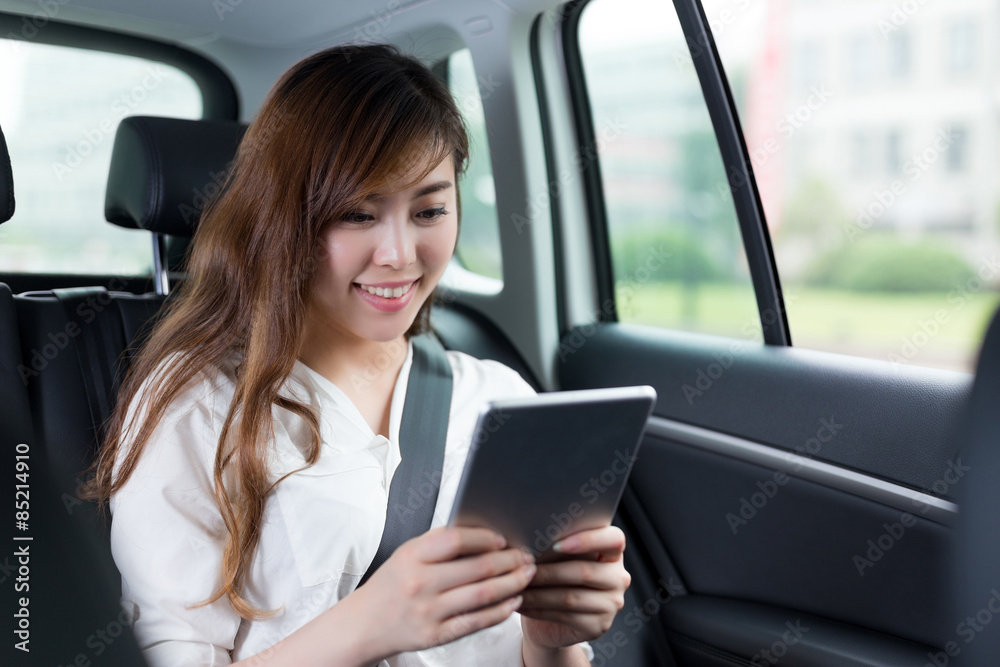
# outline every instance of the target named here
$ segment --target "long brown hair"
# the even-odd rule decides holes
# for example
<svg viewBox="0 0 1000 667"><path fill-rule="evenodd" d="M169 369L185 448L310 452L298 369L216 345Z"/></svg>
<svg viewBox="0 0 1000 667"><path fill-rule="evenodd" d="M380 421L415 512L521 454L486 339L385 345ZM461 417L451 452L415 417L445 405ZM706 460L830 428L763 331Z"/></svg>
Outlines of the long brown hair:
<svg viewBox="0 0 1000 667"><path fill-rule="evenodd" d="M205 211L191 246L187 278L127 373L87 490L103 507L129 478L167 408L202 369L220 366L234 352L241 358L233 399L220 434L214 465L214 491L227 531L219 586L202 605L226 597L243 619L258 619L274 612L257 609L241 593L261 532L266 496L279 481L269 484L265 456L273 434L273 406L293 412L309 425L313 436L305 466L316 463L321 445L318 417L310 407L278 394L294 365L300 347L319 237L326 225L353 210L370 195L387 190L393 179L412 172L413 164L428 164L427 172L451 154L457 175L464 170L469 147L461 116L446 87L424 65L387 45L333 47L302 60L285 73L273 88L242 141L222 195ZM406 337L425 329L432 296L422 306ZM150 391L139 395L140 386L152 377Z"/></svg>

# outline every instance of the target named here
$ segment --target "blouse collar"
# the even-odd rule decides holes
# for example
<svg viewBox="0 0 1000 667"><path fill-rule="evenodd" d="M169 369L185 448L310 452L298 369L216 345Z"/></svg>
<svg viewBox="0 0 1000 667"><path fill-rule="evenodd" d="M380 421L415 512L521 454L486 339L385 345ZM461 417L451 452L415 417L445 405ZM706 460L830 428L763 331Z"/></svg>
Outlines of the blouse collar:
<svg viewBox="0 0 1000 667"><path fill-rule="evenodd" d="M355 405L339 386L297 359L291 375L314 389L320 399L321 434L325 445L330 445L336 450L343 449L342 445L354 439L343 432L344 420L357 431L356 435L361 437L365 447L381 460L387 475L387 482L399 461L399 435L401 420L412 362L413 350L412 341L407 340L407 353L393 389L390 406L388 439L374 432Z"/></svg>

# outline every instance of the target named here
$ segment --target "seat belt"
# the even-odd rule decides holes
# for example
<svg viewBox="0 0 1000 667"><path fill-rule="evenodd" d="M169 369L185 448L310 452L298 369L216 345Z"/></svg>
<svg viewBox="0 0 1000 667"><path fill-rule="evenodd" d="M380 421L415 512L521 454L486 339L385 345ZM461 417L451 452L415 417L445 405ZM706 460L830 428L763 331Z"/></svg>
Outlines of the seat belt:
<svg viewBox="0 0 1000 667"><path fill-rule="evenodd" d="M413 353L399 435L401 460L395 471L390 485L385 527L374 559L358 584L362 586L402 543L429 530L440 487L453 383L450 365L442 345L430 334L411 337Z"/></svg>

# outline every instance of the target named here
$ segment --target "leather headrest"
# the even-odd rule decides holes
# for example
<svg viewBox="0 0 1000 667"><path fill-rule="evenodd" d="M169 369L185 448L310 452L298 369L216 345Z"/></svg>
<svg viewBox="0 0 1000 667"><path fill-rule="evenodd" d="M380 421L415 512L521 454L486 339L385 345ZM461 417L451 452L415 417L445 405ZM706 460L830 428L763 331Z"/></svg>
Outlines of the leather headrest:
<svg viewBox="0 0 1000 667"><path fill-rule="evenodd" d="M105 218L116 225L183 237L192 237L203 209L220 191L247 125L231 121L193 120L137 116L123 119L115 136L105 203Z"/></svg>
<svg viewBox="0 0 1000 667"><path fill-rule="evenodd" d="M15 208L14 189L13 179L10 159L2 130L0 128L0 223L7 221L13 216Z"/></svg>

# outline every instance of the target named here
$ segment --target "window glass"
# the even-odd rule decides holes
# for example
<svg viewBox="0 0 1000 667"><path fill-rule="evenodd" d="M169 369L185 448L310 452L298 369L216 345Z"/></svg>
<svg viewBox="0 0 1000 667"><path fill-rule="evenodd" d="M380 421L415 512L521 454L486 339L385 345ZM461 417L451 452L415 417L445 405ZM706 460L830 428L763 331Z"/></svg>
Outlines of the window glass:
<svg viewBox="0 0 1000 667"><path fill-rule="evenodd" d="M867 32L850 35L848 47L849 53L848 67L849 74L848 78L850 85L856 88L864 88L870 86L875 80L873 65L876 45L874 38Z"/></svg>
<svg viewBox="0 0 1000 667"><path fill-rule="evenodd" d="M592 0L585 8L579 27L580 46L595 127L607 212L619 321L716 334L760 339L760 321L726 175L709 116L678 19L671 4L660 0Z"/></svg>
<svg viewBox="0 0 1000 667"><path fill-rule="evenodd" d="M466 269L496 279L502 279L502 263L496 202L485 116L482 103L493 91L498 84L491 77L483 75L477 77L469 49L464 49L451 54L448 61L448 79L450 89L464 118L470 141L470 156L467 170L460 183L461 206L462 210L460 238L456 252L457 259Z"/></svg>
<svg viewBox="0 0 1000 667"><path fill-rule="evenodd" d="M794 345L909 364L970 371L986 324L998 301L1000 233L1000 183L997 179L1000 133L995 91L1000 87L1000 70L990 65L1000 33L1000 6L993 0L964 0L952 3L901 3L894 0L702 0L707 16L725 29L714 33L729 80L746 83L733 88L767 218L785 294ZM823 54L802 61L801 53Z"/></svg>
<svg viewBox="0 0 1000 667"><path fill-rule="evenodd" d="M902 79L909 75L911 60L909 32L902 28L901 30L893 32L887 37L889 50L888 55L888 73L890 79Z"/></svg>
<svg viewBox="0 0 1000 667"><path fill-rule="evenodd" d="M164 64L121 55L12 40L0 39L0 120L11 155L15 184L16 210L14 218L0 227L0 272L101 273L136 275L150 271L152 256L150 233L119 228L104 221L104 200L114 134L121 118L131 115L157 115L188 118L202 117L202 95L190 76Z"/></svg>
<svg viewBox="0 0 1000 667"><path fill-rule="evenodd" d="M962 75L971 73L975 70L976 61L977 33L976 18L963 13L949 20L946 25L945 44L945 66L948 73L954 75ZM987 3L983 2L983 8L987 8Z"/></svg>

